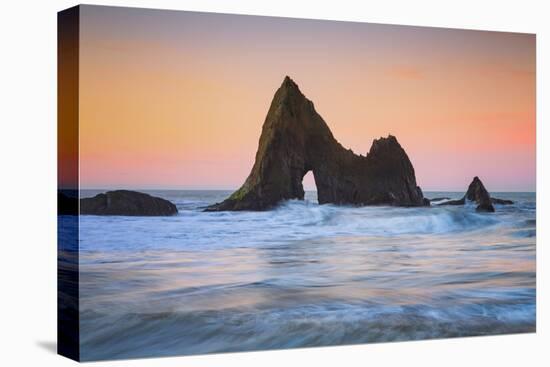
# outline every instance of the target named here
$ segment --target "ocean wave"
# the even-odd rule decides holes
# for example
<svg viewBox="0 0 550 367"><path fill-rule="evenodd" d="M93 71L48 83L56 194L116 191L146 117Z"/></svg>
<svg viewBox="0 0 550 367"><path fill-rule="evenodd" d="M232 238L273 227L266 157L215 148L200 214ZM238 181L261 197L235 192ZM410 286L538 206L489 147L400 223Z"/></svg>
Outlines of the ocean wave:
<svg viewBox="0 0 550 367"><path fill-rule="evenodd" d="M362 207L327 205L318 205L307 201L291 200L282 204L274 211L273 216L283 222L291 224L315 227L317 231L324 228L332 231L336 227L338 231L346 231L350 234L369 235L433 234L437 234L461 231L475 230L496 224L500 221L493 216L472 211L467 208L404 208L381 206Z"/></svg>
<svg viewBox="0 0 550 367"><path fill-rule="evenodd" d="M80 218L81 234L81 251L123 247L136 249L208 247L254 246L260 243L271 243L318 238L353 236L365 237L374 236L388 237L422 235L441 235L472 232L505 226L522 228L526 226L517 212L477 213L474 208L464 207L431 207L409 208L381 206L356 207L350 206L322 205L306 200L291 200L283 203L273 210L262 212L203 212L200 208L182 209L185 205L190 207L197 204L179 202L180 214L173 217L110 217L84 216Z"/></svg>

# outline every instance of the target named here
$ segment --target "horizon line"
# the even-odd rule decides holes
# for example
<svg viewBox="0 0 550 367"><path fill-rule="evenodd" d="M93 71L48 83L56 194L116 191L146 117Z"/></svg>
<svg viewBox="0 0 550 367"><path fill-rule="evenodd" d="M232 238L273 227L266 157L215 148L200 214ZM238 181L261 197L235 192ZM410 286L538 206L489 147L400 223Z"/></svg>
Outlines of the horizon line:
<svg viewBox="0 0 550 367"><path fill-rule="evenodd" d="M72 190L103 191L125 190L138 191L236 191L240 188L201 188L193 187L189 188L175 187L105 187L101 188L95 187L79 187L78 189L72 188L65 188L59 187L58 190ZM536 193L536 189L532 190L487 190L491 193ZM466 192L467 188L463 190L443 189L438 189L422 190L424 193L429 192ZM317 189L304 189L305 192L317 192Z"/></svg>

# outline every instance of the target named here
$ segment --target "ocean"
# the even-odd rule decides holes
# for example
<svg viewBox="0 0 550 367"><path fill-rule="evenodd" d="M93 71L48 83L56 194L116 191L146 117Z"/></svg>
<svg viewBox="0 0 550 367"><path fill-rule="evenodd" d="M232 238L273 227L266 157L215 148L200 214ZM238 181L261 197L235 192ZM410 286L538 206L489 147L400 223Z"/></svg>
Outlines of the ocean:
<svg viewBox="0 0 550 367"><path fill-rule="evenodd" d="M180 214L173 217L80 216L80 322L81 359L86 360L130 358L382 342L510 333L534 332L536 328L536 202L534 193L494 193L494 197L515 200L515 205L496 205L496 213L475 213L475 206L409 208L318 205L315 192L306 192L306 200L285 202L274 210L263 212L203 212L201 208L227 198L229 191L146 191L174 202ZM464 193L426 192L424 196L460 198ZM92 196L96 192L84 191L82 197Z"/></svg>

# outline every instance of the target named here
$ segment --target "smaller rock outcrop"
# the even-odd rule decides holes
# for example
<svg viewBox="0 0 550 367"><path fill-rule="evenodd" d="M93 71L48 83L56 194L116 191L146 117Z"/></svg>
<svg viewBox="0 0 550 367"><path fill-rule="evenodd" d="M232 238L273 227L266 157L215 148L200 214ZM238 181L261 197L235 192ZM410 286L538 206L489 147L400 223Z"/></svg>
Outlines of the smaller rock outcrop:
<svg viewBox="0 0 550 367"><path fill-rule="evenodd" d="M475 202L477 204L476 211L493 212L495 211L494 207L492 204L493 202L488 192L479 178L476 176L470 184L468 188L466 193L463 198L456 200L449 200L437 205L464 205L466 202L466 200Z"/></svg>
<svg viewBox="0 0 550 367"><path fill-rule="evenodd" d="M495 198L491 198L491 202L494 204L507 205L511 205L515 203L511 200Z"/></svg>
<svg viewBox="0 0 550 367"><path fill-rule="evenodd" d="M477 211L481 211L494 212L495 210L492 204L491 198L480 179L476 176L470 184L466 193L465 198L467 200L476 202L478 205L476 209Z"/></svg>
<svg viewBox="0 0 550 367"><path fill-rule="evenodd" d="M167 200L139 192L126 190L117 190L99 194L91 198L82 198L80 201L80 215L109 215L132 216L169 216L177 214L178 210L174 204Z"/></svg>

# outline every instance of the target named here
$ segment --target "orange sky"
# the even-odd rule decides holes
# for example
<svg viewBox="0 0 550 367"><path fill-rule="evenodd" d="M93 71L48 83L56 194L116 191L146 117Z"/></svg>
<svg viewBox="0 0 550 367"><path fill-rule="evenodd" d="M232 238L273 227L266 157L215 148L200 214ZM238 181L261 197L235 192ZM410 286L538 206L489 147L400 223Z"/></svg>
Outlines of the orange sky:
<svg viewBox="0 0 550 367"><path fill-rule="evenodd" d="M80 180L82 188L239 188L251 169L262 125L273 95L286 74L294 79L328 124L338 140L358 154L367 153L374 138L394 134L407 152L416 170L417 181L424 190L465 190L474 175L479 175L490 191L535 191L535 35L275 18L85 6L81 9L80 90ZM313 187L312 179L306 181L306 189Z"/></svg>

